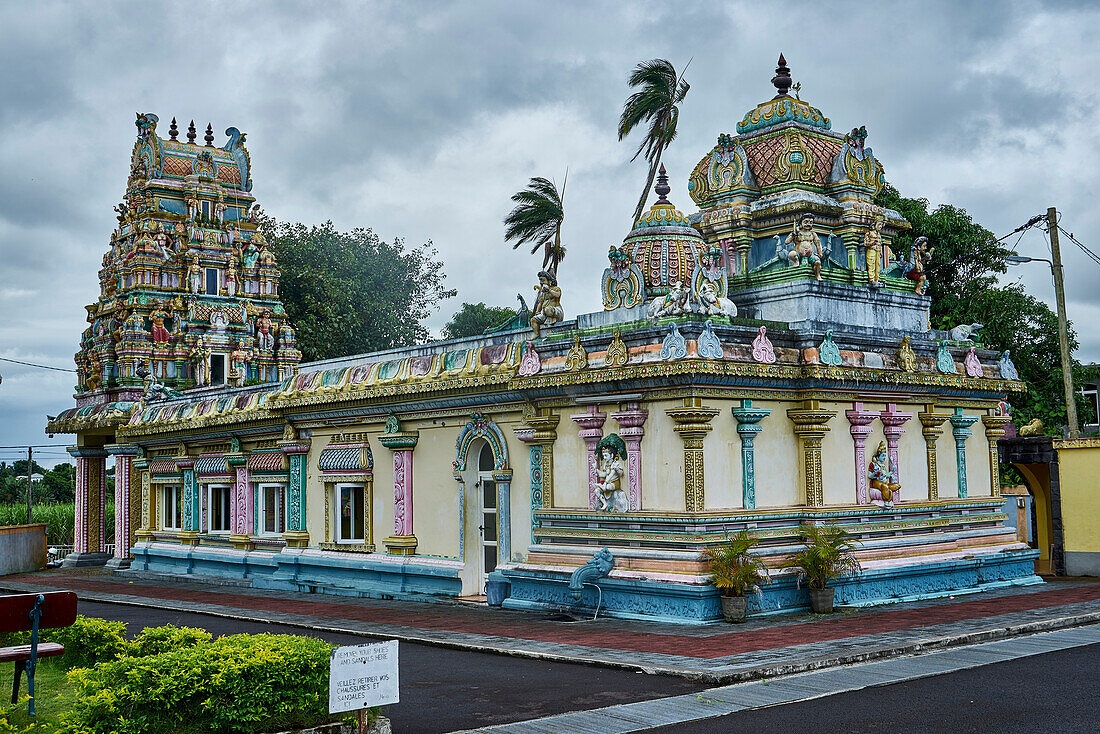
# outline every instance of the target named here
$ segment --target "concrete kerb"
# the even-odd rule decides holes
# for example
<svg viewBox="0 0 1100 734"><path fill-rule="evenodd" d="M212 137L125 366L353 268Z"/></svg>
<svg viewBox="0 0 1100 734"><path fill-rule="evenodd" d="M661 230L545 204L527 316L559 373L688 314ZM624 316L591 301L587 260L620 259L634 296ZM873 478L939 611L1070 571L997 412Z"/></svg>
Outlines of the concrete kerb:
<svg viewBox="0 0 1100 734"><path fill-rule="evenodd" d="M731 666L729 670L682 667L565 653L506 646L488 640L473 642L420 635L406 631L375 631L305 620L310 615L288 615L270 612L251 614L238 609L200 603L163 600L154 601L123 595L76 590L77 599L137 607L178 611L243 621L283 625L300 629L376 639L394 639L422 645L554 662L571 663L673 676L718 685L791 675L829 668L919 654L924 652L1100 623L1100 611L1065 616L932 638L888 646L865 648L858 651L803 660L796 663L771 663L742 667ZM0 590L23 592L39 591L42 586L0 581ZM507 638L512 644L526 642L515 638Z"/></svg>

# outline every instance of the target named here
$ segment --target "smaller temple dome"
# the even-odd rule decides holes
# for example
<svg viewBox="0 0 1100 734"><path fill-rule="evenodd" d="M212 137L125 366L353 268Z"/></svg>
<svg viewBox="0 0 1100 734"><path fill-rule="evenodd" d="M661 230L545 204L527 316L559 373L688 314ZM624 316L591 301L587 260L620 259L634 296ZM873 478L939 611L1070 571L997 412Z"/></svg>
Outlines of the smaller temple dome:
<svg viewBox="0 0 1100 734"><path fill-rule="evenodd" d="M643 274L646 293L652 296L666 292L676 281L689 282L697 260L706 252L706 246L700 233L690 222L688 218L666 198L670 190L667 174L662 164L654 190L660 197L636 223L625 239L620 251L626 254L630 262L636 264Z"/></svg>

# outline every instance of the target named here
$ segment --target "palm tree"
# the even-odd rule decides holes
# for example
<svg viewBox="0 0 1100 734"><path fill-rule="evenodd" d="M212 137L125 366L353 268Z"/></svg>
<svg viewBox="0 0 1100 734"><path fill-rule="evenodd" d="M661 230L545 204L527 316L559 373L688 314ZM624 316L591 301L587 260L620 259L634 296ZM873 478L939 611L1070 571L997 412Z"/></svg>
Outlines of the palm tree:
<svg viewBox="0 0 1100 734"><path fill-rule="evenodd" d="M649 164L648 178L634 215L634 222L641 216L664 151L676 136L679 109L677 105L684 100L690 86L682 77L678 76L671 62L663 59L654 59L639 64L630 75L628 82L631 88L639 88L625 102L618 129L619 141L624 140L639 124L648 123L649 127L632 160L636 160L643 153Z"/></svg>
<svg viewBox="0 0 1100 734"><path fill-rule="evenodd" d="M521 245L532 244L532 255L541 247L545 250L542 268L556 275L557 266L564 258L566 250L561 243L561 228L563 217L563 201L567 175L560 192L552 181L542 177L533 177L526 188L518 192L511 197L516 206L504 219L506 241L514 241L513 249L518 249Z"/></svg>

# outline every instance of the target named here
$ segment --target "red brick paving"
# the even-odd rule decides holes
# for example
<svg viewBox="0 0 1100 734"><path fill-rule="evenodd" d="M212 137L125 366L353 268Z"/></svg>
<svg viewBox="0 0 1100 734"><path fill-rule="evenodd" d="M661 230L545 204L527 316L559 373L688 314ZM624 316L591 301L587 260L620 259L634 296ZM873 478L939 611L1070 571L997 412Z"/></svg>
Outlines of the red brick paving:
<svg viewBox="0 0 1100 734"><path fill-rule="evenodd" d="M50 587L92 591L157 599L211 604L253 611L267 611L400 626L409 628L479 634L572 645L674 655L707 659L797 645L915 628L1100 599L1100 584L1089 584L1037 592L942 603L934 606L877 611L848 617L713 634L709 636L668 634L653 630L613 630L571 627L531 619L525 616L488 614L481 610L425 603L412 610L408 604L390 607L378 602L363 604L298 600L252 594L206 591L100 580L95 577L55 574L8 577L9 580Z"/></svg>

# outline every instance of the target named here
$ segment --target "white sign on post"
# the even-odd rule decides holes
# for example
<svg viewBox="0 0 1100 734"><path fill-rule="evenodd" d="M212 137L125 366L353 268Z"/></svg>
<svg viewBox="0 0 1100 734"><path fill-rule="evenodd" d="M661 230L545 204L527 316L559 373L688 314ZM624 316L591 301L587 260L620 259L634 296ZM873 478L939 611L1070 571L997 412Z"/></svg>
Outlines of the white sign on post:
<svg viewBox="0 0 1100 734"><path fill-rule="evenodd" d="M329 713L338 713L378 706L399 703L398 668L398 640L391 640L386 642L334 648L330 656L330 680Z"/></svg>

